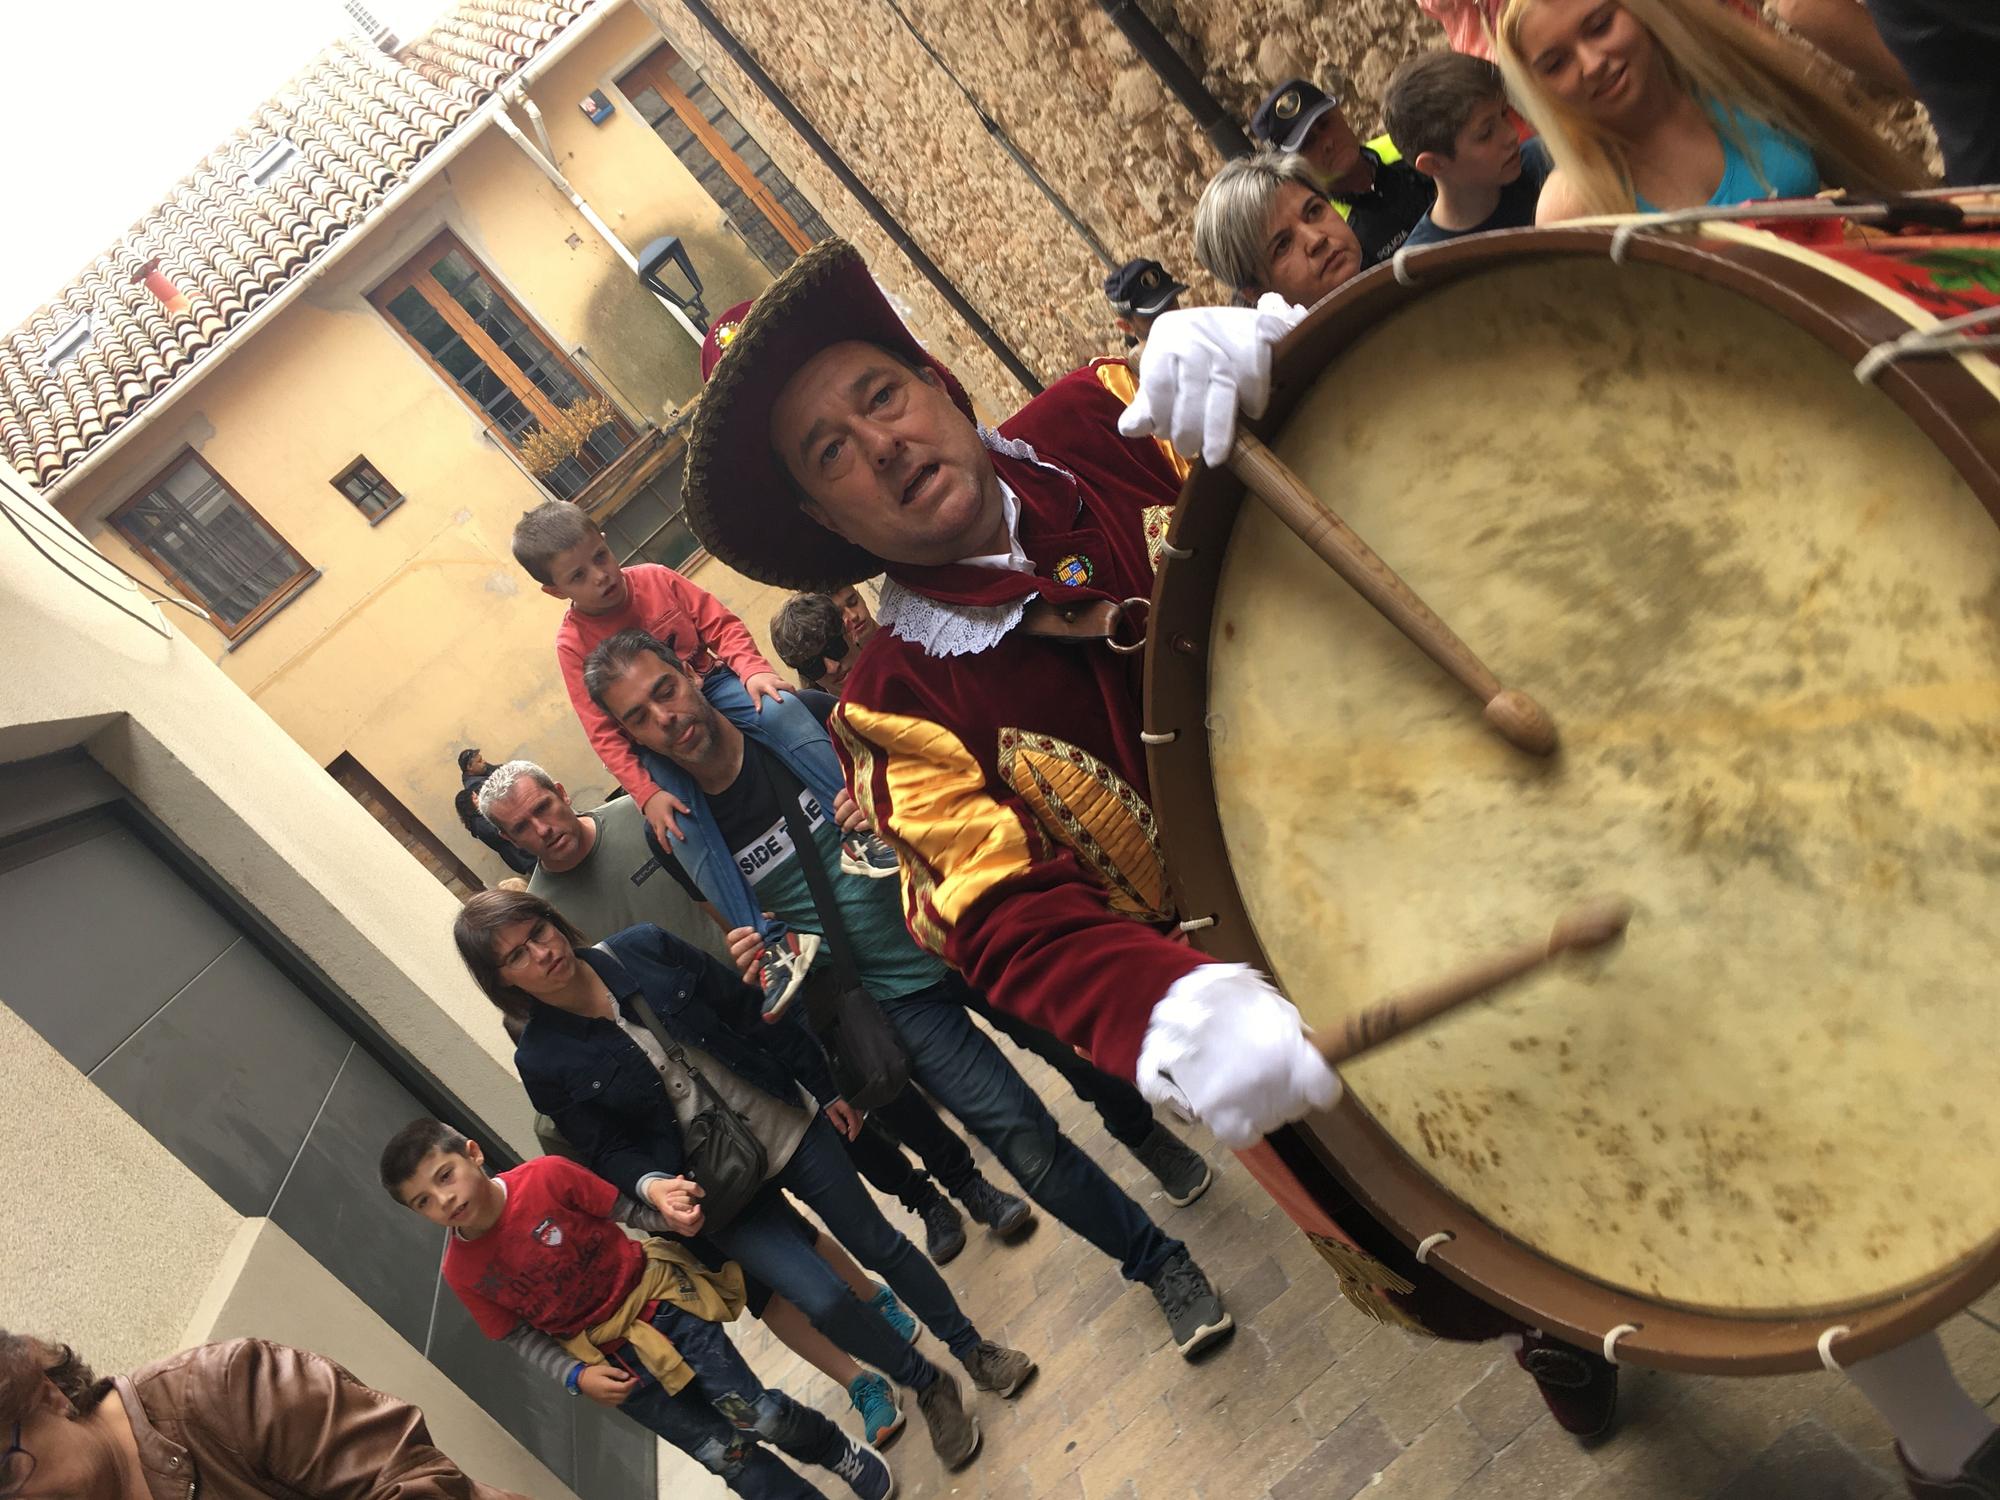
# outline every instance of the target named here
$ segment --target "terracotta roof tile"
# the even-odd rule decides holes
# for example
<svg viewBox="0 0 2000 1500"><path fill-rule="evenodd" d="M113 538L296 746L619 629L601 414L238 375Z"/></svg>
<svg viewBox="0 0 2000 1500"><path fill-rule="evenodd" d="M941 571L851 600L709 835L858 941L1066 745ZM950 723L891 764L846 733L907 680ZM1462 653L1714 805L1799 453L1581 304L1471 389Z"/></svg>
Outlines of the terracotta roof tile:
<svg viewBox="0 0 2000 1500"><path fill-rule="evenodd" d="M460 0L450 14L392 56L353 36L336 41L260 107L236 134L201 161L113 245L0 341L0 455L34 485L51 485L370 213L444 138L588 7L592 0ZM90 342L52 372L42 362L46 345L83 312L93 320ZM188 301L186 312L171 316L136 277L152 259ZM291 140L298 154L262 187L247 180L248 165L279 138Z"/></svg>

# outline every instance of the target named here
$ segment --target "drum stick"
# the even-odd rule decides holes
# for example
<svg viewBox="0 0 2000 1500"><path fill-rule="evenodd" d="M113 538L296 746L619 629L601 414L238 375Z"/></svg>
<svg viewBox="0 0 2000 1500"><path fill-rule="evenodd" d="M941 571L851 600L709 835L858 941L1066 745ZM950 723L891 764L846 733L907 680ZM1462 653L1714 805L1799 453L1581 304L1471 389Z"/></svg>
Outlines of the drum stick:
<svg viewBox="0 0 2000 1500"><path fill-rule="evenodd" d="M1457 1007L1488 996L1501 987L1536 970L1565 952L1597 949L1621 937L1631 919L1632 905L1623 898L1607 897L1581 905L1561 917L1545 943L1528 944L1470 966L1443 979L1374 1004L1337 1026L1313 1030L1310 1040L1333 1067L1379 1045L1405 1035Z"/></svg>
<svg viewBox="0 0 2000 1500"><path fill-rule="evenodd" d="M1555 749L1557 733L1549 714L1525 693L1505 688L1494 674L1381 557L1311 491L1267 446L1249 433L1239 433L1228 465L1238 478L1296 534L1410 640L1481 701L1488 725L1518 749L1545 756Z"/></svg>

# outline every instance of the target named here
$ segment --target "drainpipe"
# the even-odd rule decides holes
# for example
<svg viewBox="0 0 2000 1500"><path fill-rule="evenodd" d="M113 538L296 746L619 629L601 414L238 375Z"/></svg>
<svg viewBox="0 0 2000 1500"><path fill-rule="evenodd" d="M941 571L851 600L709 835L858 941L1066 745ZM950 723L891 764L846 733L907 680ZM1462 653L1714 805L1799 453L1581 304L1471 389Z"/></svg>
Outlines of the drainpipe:
<svg viewBox="0 0 2000 1500"><path fill-rule="evenodd" d="M514 101L527 115L536 139L545 157L551 162L556 161L556 155L542 115L537 105L527 93L525 88L517 84L514 89Z"/></svg>
<svg viewBox="0 0 2000 1500"><path fill-rule="evenodd" d="M1225 159L1251 155L1254 149L1236 121L1209 92L1203 82L1142 9L1138 0L1100 0L1103 10L1171 94L1194 116L1194 120Z"/></svg>
<svg viewBox="0 0 2000 1500"><path fill-rule="evenodd" d="M678 0L695 21L781 114L785 121L895 245L1022 386L1035 395L1044 390L1043 384L851 169L703 0Z"/></svg>
<svg viewBox="0 0 2000 1500"><path fill-rule="evenodd" d="M558 190L564 193L571 205L593 230L614 252L636 277L639 271L639 262L636 256L566 178L550 157L538 150L506 111L502 109L494 121ZM675 319L699 348L706 335L680 309L655 293L655 298ZM539 130L539 113L517 85L509 91L513 102L525 105Z"/></svg>
<svg viewBox="0 0 2000 1500"><path fill-rule="evenodd" d="M57 505L147 428L175 408L187 393L247 342L251 335L281 314L361 244L369 241L367 232L417 195L481 136L486 125L505 113L504 93L498 90L438 143L362 220L344 233L322 255L172 380L169 386L62 475L42 495L47 504ZM598 0L508 81L524 86L548 71L620 8L618 0Z"/></svg>
<svg viewBox="0 0 2000 1500"><path fill-rule="evenodd" d="M1009 157L1106 268L1115 269L1119 264L1101 240L1043 175L1035 164L997 121L993 119L924 34L918 30L896 0L885 0L889 8L938 69L956 87L987 133Z"/></svg>

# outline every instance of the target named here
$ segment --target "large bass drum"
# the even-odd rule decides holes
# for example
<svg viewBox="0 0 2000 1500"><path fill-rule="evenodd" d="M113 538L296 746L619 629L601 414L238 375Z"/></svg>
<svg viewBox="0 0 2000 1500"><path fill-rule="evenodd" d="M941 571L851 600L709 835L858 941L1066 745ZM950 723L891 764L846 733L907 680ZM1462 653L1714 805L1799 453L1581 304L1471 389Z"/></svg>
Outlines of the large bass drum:
<svg viewBox="0 0 2000 1500"><path fill-rule="evenodd" d="M1280 347L1271 411L1253 429L1497 674L1549 709L1561 743L1547 759L1511 748L1465 694L1225 471L1198 470L1179 508L1154 598L1146 689L1152 784L1177 895L1200 947L1265 969L1316 1025L1533 936L1578 899L1618 891L1638 904L1623 950L1607 963L1560 967L1346 1066L1342 1105L1302 1127L1329 1168L1432 1266L1532 1323L1632 1362L1742 1374L1851 1363L1932 1326L2000 1278L2000 388L1985 354L1868 356L1959 309L1953 286L2000 294L2000 253L1971 233L1827 254L1763 230L1731 226L1637 236L1613 260L1610 228L1518 231L1425 250L1349 284Z"/></svg>

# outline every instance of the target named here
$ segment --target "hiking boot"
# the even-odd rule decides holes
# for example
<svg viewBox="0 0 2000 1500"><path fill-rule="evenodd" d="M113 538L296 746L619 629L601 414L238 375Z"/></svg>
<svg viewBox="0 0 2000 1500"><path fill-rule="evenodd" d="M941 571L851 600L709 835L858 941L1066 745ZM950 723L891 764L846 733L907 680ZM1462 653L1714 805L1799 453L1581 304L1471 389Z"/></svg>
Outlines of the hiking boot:
<svg viewBox="0 0 2000 1500"><path fill-rule="evenodd" d="M823 1466L847 1483L854 1494L864 1500L888 1500L895 1494L896 1486L894 1478L880 1454L867 1444L856 1442L842 1434L840 1438L844 1450L838 1458Z"/></svg>
<svg viewBox="0 0 2000 1500"><path fill-rule="evenodd" d="M1190 1358L1224 1338L1234 1329L1233 1320L1206 1277L1184 1249L1175 1253L1147 1283L1170 1327L1171 1337L1183 1358Z"/></svg>
<svg viewBox="0 0 2000 1500"><path fill-rule="evenodd" d="M2000 1500L2000 1433L1987 1439L1974 1453L1956 1475L1949 1478L1935 1478L1924 1473L1911 1464L1900 1442L1895 1444L1896 1455L1912 1500Z"/></svg>
<svg viewBox="0 0 2000 1500"><path fill-rule="evenodd" d="M962 1217L956 1208L941 1194L934 1194L932 1200L919 1211L924 1228L926 1256L935 1264L941 1266L951 1261L965 1248L966 1240Z"/></svg>
<svg viewBox="0 0 2000 1500"><path fill-rule="evenodd" d="M906 1422L893 1387L885 1377L871 1371L864 1371L848 1384L847 1391L851 1403L863 1421L867 1442L878 1448L886 1448L901 1434Z"/></svg>
<svg viewBox="0 0 2000 1500"><path fill-rule="evenodd" d="M868 1304L871 1309L881 1315L899 1335L907 1341L915 1341L917 1334L917 1324L913 1316L902 1307L892 1290L888 1286L878 1284L876 1293Z"/></svg>
<svg viewBox="0 0 2000 1500"><path fill-rule="evenodd" d="M1019 1197L997 1189L981 1175L976 1175L958 1195L971 1217L991 1230L1004 1241L1024 1233L1033 1220L1033 1212L1028 1203Z"/></svg>
<svg viewBox="0 0 2000 1500"><path fill-rule="evenodd" d="M900 870L897 856L884 840L874 834L850 834L843 838L841 848L841 873L869 878L895 878Z"/></svg>
<svg viewBox="0 0 2000 1500"><path fill-rule="evenodd" d="M1131 1149L1134 1156L1160 1183L1169 1202L1177 1207L1189 1205L1203 1195L1212 1181L1212 1171L1200 1155L1155 1122L1144 1140Z"/></svg>
<svg viewBox="0 0 2000 1500"><path fill-rule="evenodd" d="M790 932L764 945L762 961L763 1000L761 1010L763 1021L773 1022L780 1018L802 985L821 944L821 938L817 934Z"/></svg>
<svg viewBox="0 0 2000 1500"><path fill-rule="evenodd" d="M1037 1373L1038 1365L1024 1352L998 1345L982 1338L974 1348L959 1358L977 1389L994 1393L1004 1399L1011 1397Z"/></svg>
<svg viewBox="0 0 2000 1500"><path fill-rule="evenodd" d="M1536 1332L1525 1335L1522 1347L1514 1352L1517 1362L1534 1378L1549 1409L1560 1426L1587 1444L1607 1436L1615 1419L1617 1399L1617 1368L1598 1353L1581 1349Z"/></svg>
<svg viewBox="0 0 2000 1500"><path fill-rule="evenodd" d="M918 1393L917 1403L926 1423L935 1453L948 1470L960 1469L971 1460L980 1446L981 1434L977 1420L965 1410L957 1381L946 1372L938 1369L934 1383Z"/></svg>

